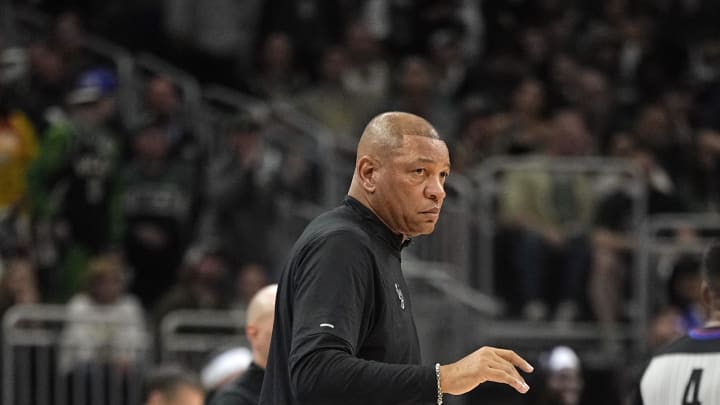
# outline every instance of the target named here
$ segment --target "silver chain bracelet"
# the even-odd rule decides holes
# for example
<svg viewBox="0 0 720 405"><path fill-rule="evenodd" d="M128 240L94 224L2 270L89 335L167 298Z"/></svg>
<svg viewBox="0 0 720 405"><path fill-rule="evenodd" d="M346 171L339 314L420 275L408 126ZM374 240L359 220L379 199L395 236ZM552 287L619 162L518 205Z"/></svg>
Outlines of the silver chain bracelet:
<svg viewBox="0 0 720 405"><path fill-rule="evenodd" d="M435 369L437 384L437 405L442 405L443 401L443 395L440 382L440 363L436 363L435 365Z"/></svg>

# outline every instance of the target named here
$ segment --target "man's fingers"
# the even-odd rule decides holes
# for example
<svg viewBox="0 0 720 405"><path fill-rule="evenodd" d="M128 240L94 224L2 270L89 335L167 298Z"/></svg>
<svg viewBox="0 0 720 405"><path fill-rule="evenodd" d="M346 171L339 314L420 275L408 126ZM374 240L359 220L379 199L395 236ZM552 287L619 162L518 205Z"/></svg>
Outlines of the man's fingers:
<svg viewBox="0 0 720 405"><path fill-rule="evenodd" d="M529 389L529 387L523 378L516 374L514 375L504 370L496 368L488 368L487 380L490 381L506 384L511 386L521 393L526 393Z"/></svg>
<svg viewBox="0 0 720 405"><path fill-rule="evenodd" d="M528 362L513 351L505 349L498 349L498 355L504 359L510 362L524 371L529 373L533 371L534 367Z"/></svg>

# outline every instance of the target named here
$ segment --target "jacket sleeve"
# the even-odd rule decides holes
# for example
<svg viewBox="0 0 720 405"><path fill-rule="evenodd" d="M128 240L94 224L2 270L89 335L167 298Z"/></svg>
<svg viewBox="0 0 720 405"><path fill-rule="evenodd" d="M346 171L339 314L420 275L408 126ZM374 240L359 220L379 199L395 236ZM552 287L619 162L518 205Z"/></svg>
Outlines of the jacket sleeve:
<svg viewBox="0 0 720 405"><path fill-rule="evenodd" d="M435 373L432 366L390 364L362 359L357 356L364 339L374 326L375 301L374 260L369 250L350 232L335 233L306 251L294 280L293 336L289 360L290 380L295 396L302 401L311 403L316 400L321 400L361 397L372 404L431 401L436 395Z"/></svg>

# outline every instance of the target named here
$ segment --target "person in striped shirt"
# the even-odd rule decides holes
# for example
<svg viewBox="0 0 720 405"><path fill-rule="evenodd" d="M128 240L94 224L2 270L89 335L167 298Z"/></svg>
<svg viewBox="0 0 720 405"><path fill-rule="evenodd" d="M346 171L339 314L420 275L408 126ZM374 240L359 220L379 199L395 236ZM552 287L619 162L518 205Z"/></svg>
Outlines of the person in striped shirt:
<svg viewBox="0 0 720 405"><path fill-rule="evenodd" d="M670 344L653 356L642 376L637 403L645 405L701 405L720 404L720 331L720 243L715 242L708 248L703 260L701 293L703 304L708 307L709 315L703 327L690 330L688 334Z"/></svg>

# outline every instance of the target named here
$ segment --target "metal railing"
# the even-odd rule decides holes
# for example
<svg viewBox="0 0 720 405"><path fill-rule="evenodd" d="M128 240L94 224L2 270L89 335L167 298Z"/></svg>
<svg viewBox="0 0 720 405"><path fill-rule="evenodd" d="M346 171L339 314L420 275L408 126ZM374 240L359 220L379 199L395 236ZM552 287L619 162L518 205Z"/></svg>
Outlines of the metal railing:
<svg viewBox="0 0 720 405"><path fill-rule="evenodd" d="M474 177L479 187L478 202L476 210L479 223L479 241L478 249L480 270L476 282L480 289L489 294L493 294L495 264L494 259L494 238L499 224L496 206L497 199L503 191L503 175L515 172L530 172L542 170L552 173L581 174L591 176L613 176L626 179L622 188L632 199L632 231L628 236L636 247L642 239L641 226L646 216L646 199L644 182L638 169L629 161L622 159L587 157L583 158L563 158L555 159L544 157L533 157L519 158L504 156L489 158L480 166ZM639 266L639 255L634 255L633 268L637 270Z"/></svg>
<svg viewBox="0 0 720 405"><path fill-rule="evenodd" d="M206 362L211 354L221 349L237 346L243 346L250 347L244 333L245 315L244 311L224 310L176 310L169 313L161 320L159 342L160 358L163 363L169 362L177 363L194 370L199 371Z"/></svg>
<svg viewBox="0 0 720 405"><path fill-rule="evenodd" d="M472 273L474 248L473 243L476 226L475 217L472 212L476 194L474 187L468 179L459 174L454 174L447 179L445 187L447 196L442 209L442 213L433 233L415 238L408 248L408 252L420 260L445 263L444 268L457 280L464 283L470 283Z"/></svg>
<svg viewBox="0 0 720 405"><path fill-rule="evenodd" d="M479 289L490 296L497 296L495 280L496 264L495 237L501 225L498 210L498 199L504 191L505 176L511 173L545 171L550 174L557 173L582 176L588 180L594 203L612 192L622 191L632 202L629 231L625 238L630 242L631 261L629 274L633 274L632 306L642 305L647 293L643 272L641 247L644 240L646 213L646 194L645 183L639 171L630 161L606 158L570 158L554 159L546 157L528 157L520 158L499 156L490 159L483 163L474 177L479 188L476 211L479 235L477 249L479 267L475 282ZM570 325L552 322L530 322L502 317L491 319L481 327L480 338L489 344L510 345L531 351L554 344L569 344L578 349L588 362L600 367L615 365L622 361L622 354L627 344L636 346L644 342L647 318L642 314L635 311L630 322L623 323L614 328L613 333L608 334L601 324L593 321L575 321ZM601 191L599 185L608 179L620 180L611 189ZM593 228L589 225L588 232Z"/></svg>
<svg viewBox="0 0 720 405"><path fill-rule="evenodd" d="M649 327L649 321L652 317L655 307L664 303L661 298L652 294L653 291L666 291L665 286L670 275L672 262L683 254L690 254L696 256L699 260L710 242L720 240L720 213L686 213L684 214L660 214L651 216L645 225L640 267L638 278L639 295L637 305L639 314L637 331L640 344L637 350L646 350L646 346ZM686 232L684 237L678 237L678 232Z"/></svg>
<svg viewBox="0 0 720 405"><path fill-rule="evenodd" d="M80 405L106 403L112 405L139 405L141 398L141 371L151 349L149 336L146 345L123 347L123 341L115 341L104 350L120 350L126 353L132 352L132 361L123 363L103 362L99 357L80 363L67 364L68 367L61 367L61 357L89 349L80 342L68 341L63 336L71 322L96 326L98 331L119 330L127 326L126 322L118 322L106 317L85 317L81 319L70 319L65 305L26 304L13 307L3 317L3 346L2 350L3 370L3 403L22 405L56 405L67 404Z"/></svg>
<svg viewBox="0 0 720 405"><path fill-rule="evenodd" d="M17 37L17 29L15 26L15 22L16 18L15 13L15 9L12 0L0 0L0 34L7 36L11 41Z"/></svg>

